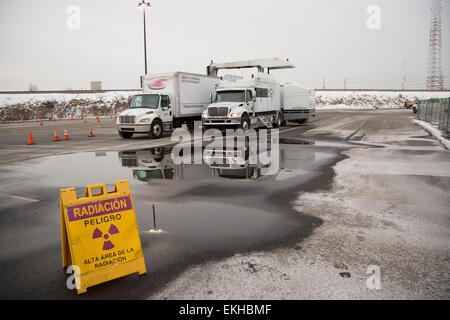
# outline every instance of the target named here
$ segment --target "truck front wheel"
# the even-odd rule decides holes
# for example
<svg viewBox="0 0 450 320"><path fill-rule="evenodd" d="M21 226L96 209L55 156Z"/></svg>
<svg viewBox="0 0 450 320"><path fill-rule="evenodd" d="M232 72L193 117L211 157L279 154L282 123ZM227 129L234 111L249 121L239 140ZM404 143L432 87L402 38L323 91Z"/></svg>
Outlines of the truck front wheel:
<svg viewBox="0 0 450 320"><path fill-rule="evenodd" d="M151 126L150 129L149 136L153 139L155 139L160 138L163 132L163 126L161 121L157 119L153 121Z"/></svg>
<svg viewBox="0 0 450 320"><path fill-rule="evenodd" d="M280 112L278 115L277 113L276 122L275 120L274 127L276 128L280 128L283 124L283 120L282 115Z"/></svg>
<svg viewBox="0 0 450 320"><path fill-rule="evenodd" d="M133 133L131 132L123 132L119 131L119 136L124 139L130 139L133 135Z"/></svg>
<svg viewBox="0 0 450 320"><path fill-rule="evenodd" d="M249 129L250 125L250 118L249 120L248 116L244 115L241 120L240 128L244 130L244 131Z"/></svg>
<svg viewBox="0 0 450 320"><path fill-rule="evenodd" d="M301 124L305 124L308 123L309 119L306 118L304 119L297 120L297 123Z"/></svg>

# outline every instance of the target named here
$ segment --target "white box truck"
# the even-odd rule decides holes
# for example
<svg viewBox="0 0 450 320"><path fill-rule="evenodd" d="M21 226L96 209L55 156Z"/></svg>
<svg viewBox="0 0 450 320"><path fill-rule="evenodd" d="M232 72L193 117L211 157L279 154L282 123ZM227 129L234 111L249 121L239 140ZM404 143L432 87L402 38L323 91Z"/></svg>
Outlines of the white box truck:
<svg viewBox="0 0 450 320"><path fill-rule="evenodd" d="M306 123L313 117L315 117L315 108L316 104L315 99L315 91L314 89L298 85L291 83L282 84L280 89L281 95L281 106L283 117L283 122L290 121L294 121L301 124Z"/></svg>
<svg viewBox="0 0 450 320"><path fill-rule="evenodd" d="M159 138L165 132L171 132L175 128L181 127L185 123L191 130L194 126L194 121L200 121L202 113L211 101L211 95L214 91L219 81L218 77L181 72L174 72L165 74L147 75L143 76L143 93L133 96L131 101L130 108L119 114L116 124L119 135L125 139L129 139L135 134L147 134L152 138Z"/></svg>
<svg viewBox="0 0 450 320"><path fill-rule="evenodd" d="M282 86L270 75L270 70L296 68L287 60L282 60L278 58L255 60L217 64L212 63L207 69L207 73L212 76L217 76L219 70L226 69L257 68L258 72L249 80L226 78L229 80L220 82L215 95L215 101L202 113L202 124L205 129L209 127L223 128L232 127L239 127L245 130L249 128L268 127L266 128L279 127L287 121L285 120L304 122L314 115L315 105L314 90L290 84Z"/></svg>

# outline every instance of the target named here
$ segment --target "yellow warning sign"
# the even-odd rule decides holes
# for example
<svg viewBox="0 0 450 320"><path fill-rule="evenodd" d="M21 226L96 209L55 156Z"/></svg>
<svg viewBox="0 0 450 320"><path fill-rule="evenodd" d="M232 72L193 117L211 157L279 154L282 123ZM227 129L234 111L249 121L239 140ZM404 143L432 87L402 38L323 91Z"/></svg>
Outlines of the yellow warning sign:
<svg viewBox="0 0 450 320"><path fill-rule="evenodd" d="M85 196L77 198L75 188L63 189L60 192L62 248L63 267L74 266L79 273L76 277L77 294L86 292L89 287L136 272L141 275L146 273L146 269L137 224L130 188L127 180L115 182L115 188L114 192L108 192L104 184L90 185L85 187ZM99 193L92 193L98 189Z"/></svg>

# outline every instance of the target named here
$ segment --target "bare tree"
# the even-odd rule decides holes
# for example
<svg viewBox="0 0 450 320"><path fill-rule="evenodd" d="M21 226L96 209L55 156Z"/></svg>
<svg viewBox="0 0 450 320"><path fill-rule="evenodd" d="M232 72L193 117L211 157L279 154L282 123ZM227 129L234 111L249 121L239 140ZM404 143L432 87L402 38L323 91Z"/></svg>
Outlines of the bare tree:
<svg viewBox="0 0 450 320"><path fill-rule="evenodd" d="M28 88L28 92L29 91L33 92L38 90L37 86L35 84L31 83L30 83Z"/></svg>

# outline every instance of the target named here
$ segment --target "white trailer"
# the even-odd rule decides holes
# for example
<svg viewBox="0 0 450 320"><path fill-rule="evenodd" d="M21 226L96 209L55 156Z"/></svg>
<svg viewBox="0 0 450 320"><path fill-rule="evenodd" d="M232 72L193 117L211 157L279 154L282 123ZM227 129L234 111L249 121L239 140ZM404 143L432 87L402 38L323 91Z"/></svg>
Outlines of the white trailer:
<svg viewBox="0 0 450 320"><path fill-rule="evenodd" d="M191 130L194 126L194 121L200 121L202 113L211 101L211 96L214 92L219 80L218 78L204 75L181 72L152 75L147 75L143 76L143 93L134 96L131 101L130 108L119 115L116 122L119 135L126 139L131 138L135 134L147 134L153 138L158 138L165 132L170 132L186 123Z"/></svg>
<svg viewBox="0 0 450 320"><path fill-rule="evenodd" d="M284 122L289 121L294 121L298 123L307 123L311 117L315 117L315 91L314 89L290 83L285 84L281 85L280 92L281 90L281 107L283 115Z"/></svg>

